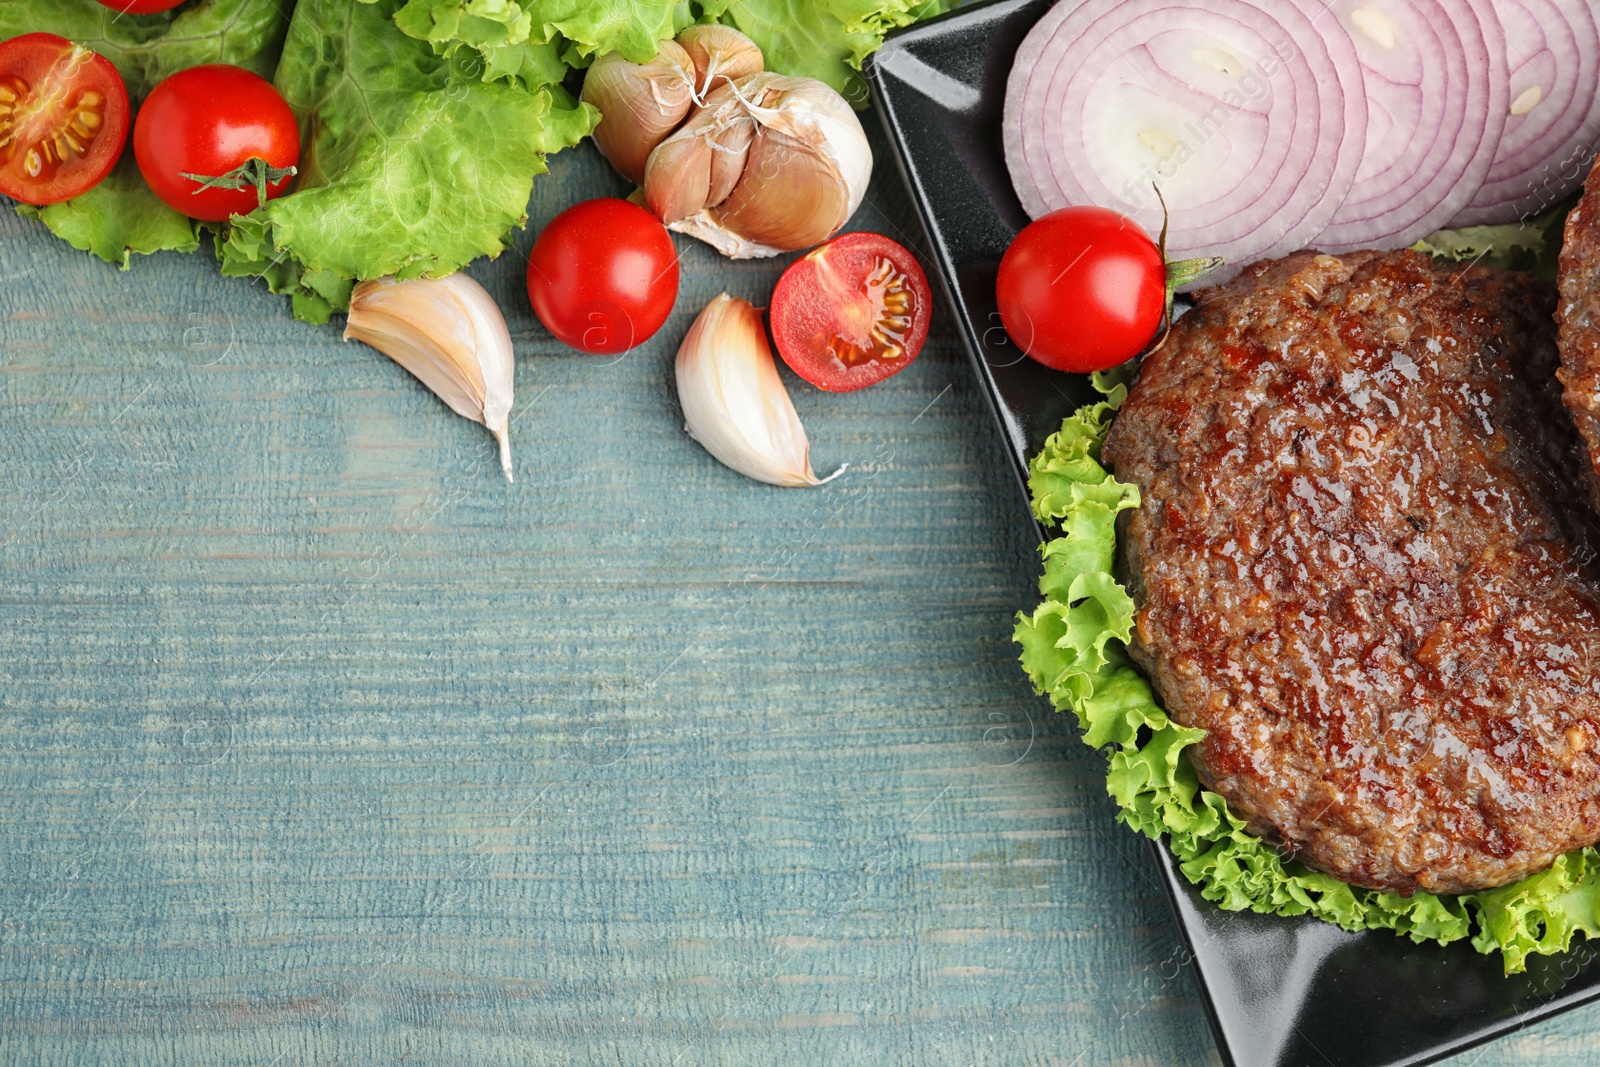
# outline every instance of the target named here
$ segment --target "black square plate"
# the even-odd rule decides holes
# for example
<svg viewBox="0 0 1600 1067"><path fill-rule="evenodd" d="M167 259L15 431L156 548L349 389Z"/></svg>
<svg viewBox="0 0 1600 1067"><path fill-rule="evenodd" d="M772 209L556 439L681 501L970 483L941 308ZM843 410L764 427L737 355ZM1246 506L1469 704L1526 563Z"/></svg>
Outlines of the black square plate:
<svg viewBox="0 0 1600 1067"><path fill-rule="evenodd" d="M1316 920L1224 912L1200 896L1180 874L1167 848L1155 845L1168 894L1187 941L1188 957L1225 1061L1237 1067L1373 1067L1427 1063L1600 997L1600 945L1580 942L1564 957L1534 957L1523 975L1505 977L1499 956L1480 956L1463 941L1450 946L1416 945L1385 930L1353 935ZM1049 0L998 0L912 27L890 39L869 66L878 105L936 256L936 266L1008 447L1014 473L1025 483L1026 460L1077 405L1097 398L1085 378L1053 372L1023 357L1000 329L993 284L1002 252L1026 220L1006 172L1001 145L1001 115L1007 76L1019 41L1050 6Z"/></svg>

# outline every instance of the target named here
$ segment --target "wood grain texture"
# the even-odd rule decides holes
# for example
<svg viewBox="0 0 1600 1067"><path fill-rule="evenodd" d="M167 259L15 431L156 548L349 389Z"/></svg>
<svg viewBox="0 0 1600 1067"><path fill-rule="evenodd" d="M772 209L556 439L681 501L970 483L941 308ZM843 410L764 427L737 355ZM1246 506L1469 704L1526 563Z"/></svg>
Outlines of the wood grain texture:
<svg viewBox="0 0 1600 1067"><path fill-rule="evenodd" d="M683 238L684 290L660 338L617 361L581 358L555 345L528 311L518 253L472 268L505 308L518 352L514 487L502 482L489 439L373 351L289 319L287 302L218 272L207 256L154 256L122 275L6 212L0 219L0 1057L4 1065L655 1064L1207 1064L1215 1056L1160 888L1140 843L1114 824L1099 761L1028 690L1009 639L1013 612L1033 601L1036 549L983 401L946 316L916 366L867 392L831 397L789 379L820 470L852 469L817 491L774 490L723 470L683 433L671 382L671 353L698 308L722 289L761 303L786 261L734 264ZM1600 1010L1590 1008L1458 1059L1459 1065L1593 1064ZM570 201L623 189L589 147L553 158L517 247ZM879 171L856 225L922 243L880 138Z"/></svg>

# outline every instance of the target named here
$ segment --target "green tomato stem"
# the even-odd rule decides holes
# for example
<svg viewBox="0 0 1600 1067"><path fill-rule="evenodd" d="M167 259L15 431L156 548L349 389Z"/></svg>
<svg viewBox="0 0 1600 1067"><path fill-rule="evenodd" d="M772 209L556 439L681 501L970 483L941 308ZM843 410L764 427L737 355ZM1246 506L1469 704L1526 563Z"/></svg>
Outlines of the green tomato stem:
<svg viewBox="0 0 1600 1067"><path fill-rule="evenodd" d="M293 166L283 168L275 167L260 157L251 157L242 164L224 174L212 176L180 172L180 176L199 183L192 193L196 195L207 189L214 188L237 190L254 187L258 195L258 207L266 205L268 185L296 175L298 169Z"/></svg>
<svg viewBox="0 0 1600 1067"><path fill-rule="evenodd" d="M1167 258L1166 248L1170 218L1170 214L1158 184L1152 183L1163 213L1163 222L1158 241L1158 249L1165 268L1165 297L1162 332L1158 340L1143 353L1147 355L1159 350L1165 343L1170 334L1173 320L1172 309L1177 288L1187 285L1224 265L1224 258L1214 256L1172 261Z"/></svg>

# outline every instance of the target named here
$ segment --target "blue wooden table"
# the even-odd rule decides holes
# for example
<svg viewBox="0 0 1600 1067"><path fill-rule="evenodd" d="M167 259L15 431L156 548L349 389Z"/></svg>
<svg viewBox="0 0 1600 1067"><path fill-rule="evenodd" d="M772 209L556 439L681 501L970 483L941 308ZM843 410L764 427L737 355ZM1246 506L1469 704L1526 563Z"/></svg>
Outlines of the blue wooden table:
<svg viewBox="0 0 1600 1067"><path fill-rule="evenodd" d="M1216 1054L1144 846L1113 822L1099 760L1027 690L1009 638L1014 611L1032 603L1037 556L1023 507L949 318L940 318L918 364L874 389L835 397L788 379L821 472L848 461L848 474L819 490L775 490L724 470L683 433L672 381L672 353L695 312L723 289L761 304L785 262L731 263L686 238L678 309L657 340L619 359L583 358L553 343L528 311L519 253L472 267L507 312L518 354L514 487L502 480L487 433L457 417L383 356L290 318L287 302L218 272L208 256L153 256L123 275L6 212L0 221L0 1064L419 1065L1207 1064ZM1462 1066L1600 1062L1598 1007L1458 1058ZM575 199L625 190L587 145L537 180L521 254L541 224ZM880 165L855 227L923 241L871 119Z"/></svg>

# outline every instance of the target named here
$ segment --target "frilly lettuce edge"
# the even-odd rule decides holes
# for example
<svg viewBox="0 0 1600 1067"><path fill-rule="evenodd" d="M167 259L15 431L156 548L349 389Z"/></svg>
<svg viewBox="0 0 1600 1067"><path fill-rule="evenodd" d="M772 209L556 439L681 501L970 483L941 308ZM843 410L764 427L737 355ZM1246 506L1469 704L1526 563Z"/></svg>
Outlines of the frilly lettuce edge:
<svg viewBox="0 0 1600 1067"><path fill-rule="evenodd" d="M1118 805L1118 820L1152 839L1165 838L1185 877L1221 908L1291 916L1310 915L1351 931L1386 928L1415 941L1445 944L1466 938L1481 953L1501 952L1507 975L1525 970L1529 956L1566 951L1577 934L1600 935L1600 853L1590 847L1563 855L1548 869L1492 891L1461 895L1399 894L1353 887L1283 857L1275 848L1248 833L1221 796L1202 788L1184 751L1204 735L1169 719L1125 649L1134 624L1135 603L1114 576L1117 514L1140 505L1138 487L1117 481L1101 463L1100 449L1125 388L1096 381L1111 398L1076 410L1029 463L1033 514L1057 535L1043 545L1042 602L1030 613L1019 613L1014 638L1022 649L1020 660L1037 693L1048 696L1056 710L1075 713L1085 744L1108 753L1107 789Z"/></svg>

